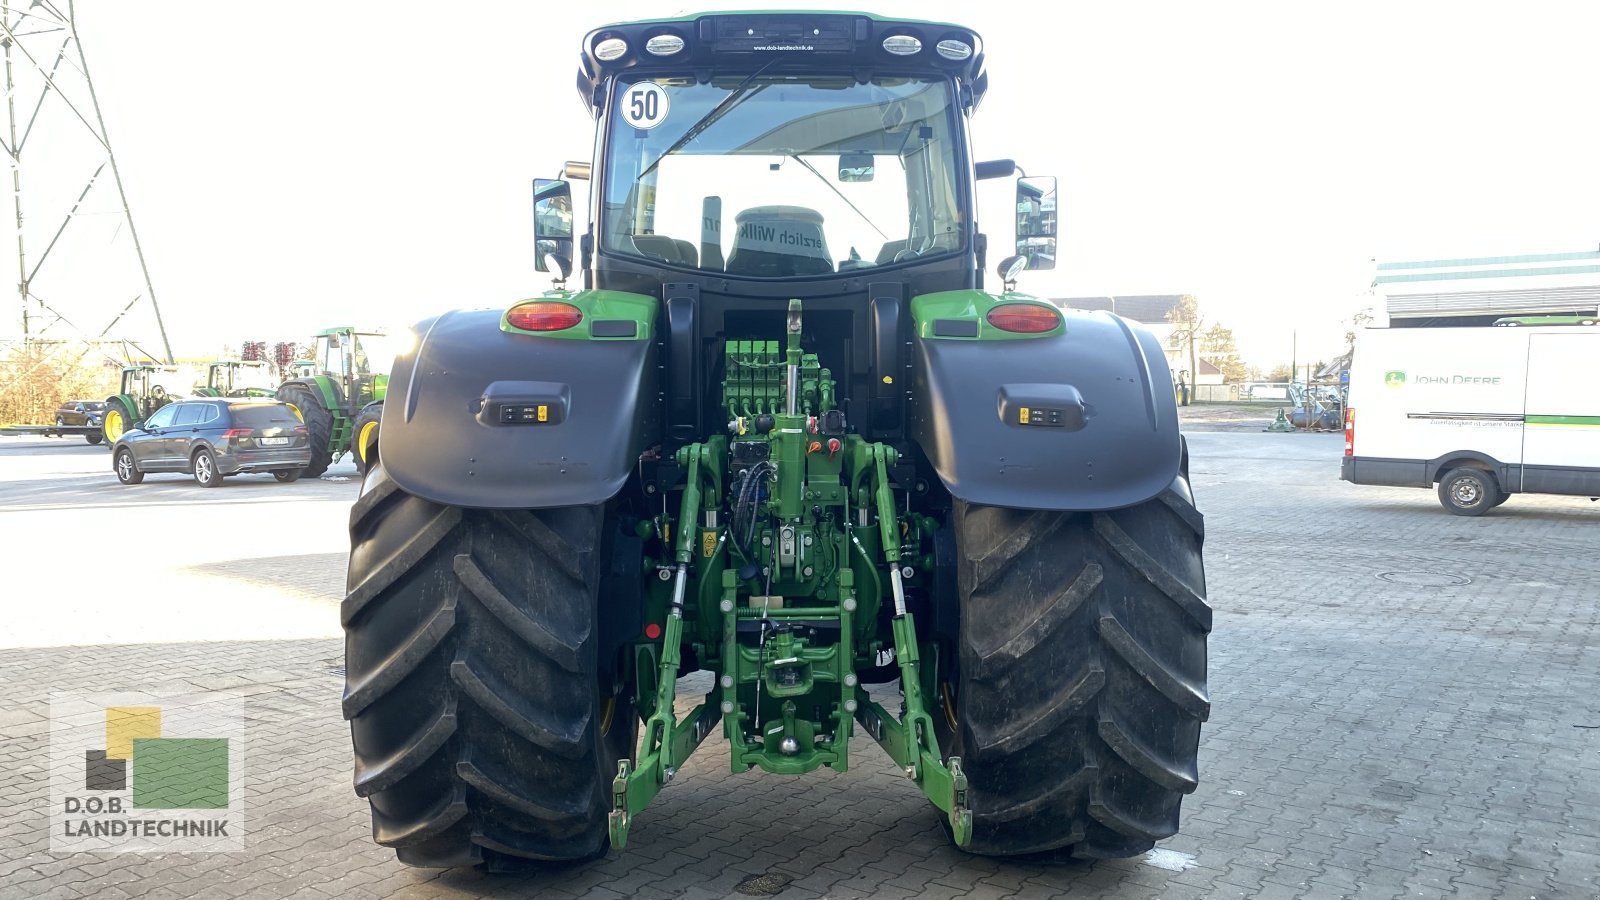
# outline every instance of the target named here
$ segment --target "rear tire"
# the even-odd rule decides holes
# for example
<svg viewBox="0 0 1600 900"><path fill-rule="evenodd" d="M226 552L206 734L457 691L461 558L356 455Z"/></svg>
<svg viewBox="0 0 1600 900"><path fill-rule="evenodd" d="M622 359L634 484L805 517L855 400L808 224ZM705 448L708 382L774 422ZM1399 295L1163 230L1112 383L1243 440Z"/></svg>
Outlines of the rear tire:
<svg viewBox="0 0 1600 900"><path fill-rule="evenodd" d="M85 435L85 439L88 444L95 445L102 443L103 437L101 433L95 432L91 432Z"/></svg>
<svg viewBox="0 0 1600 900"><path fill-rule="evenodd" d="M1210 713L1206 682L1206 642L1213 614L1206 601L1202 558L1203 518L1195 508L1186 478L1181 474L1161 496L1131 508L1101 513L1016 510L956 503L954 516L962 622L956 671L941 673L940 704L934 714L941 747L962 758L974 820L970 852L988 855L1045 854L1083 858L1133 857L1178 831L1180 800L1197 787L1199 729Z"/></svg>
<svg viewBox="0 0 1600 900"><path fill-rule="evenodd" d="M533 510L477 510L441 505L407 494L390 479L380 460L369 473L351 515L350 589L340 611L346 634L345 716L351 723L356 793L370 800L374 838L410 866L513 865L519 859L570 861L597 858L609 847L607 821L617 761L633 753L638 721L625 691L600 683L598 593L601 572L603 511L599 506Z"/></svg>
<svg viewBox="0 0 1600 900"><path fill-rule="evenodd" d="M282 483L291 483L297 481L301 476L301 469L289 469L287 470L274 470L273 474L276 480Z"/></svg>
<svg viewBox="0 0 1600 900"><path fill-rule="evenodd" d="M1481 469L1462 467L1451 470L1441 477L1437 491L1441 503L1451 514L1463 516L1480 516L1499 505L1505 495L1499 488L1496 480L1492 473Z"/></svg>
<svg viewBox="0 0 1600 900"><path fill-rule="evenodd" d="M201 448L194 453L191 462L192 473L198 485L204 488L214 488L222 485L223 477L219 470L213 453L209 449Z"/></svg>
<svg viewBox="0 0 1600 900"><path fill-rule="evenodd" d="M332 430L333 416L317 388L301 383L291 383L280 386L275 398L290 405L308 429L311 452L310 462L302 470L303 476L315 478L326 472L333 460L329 445Z"/></svg>

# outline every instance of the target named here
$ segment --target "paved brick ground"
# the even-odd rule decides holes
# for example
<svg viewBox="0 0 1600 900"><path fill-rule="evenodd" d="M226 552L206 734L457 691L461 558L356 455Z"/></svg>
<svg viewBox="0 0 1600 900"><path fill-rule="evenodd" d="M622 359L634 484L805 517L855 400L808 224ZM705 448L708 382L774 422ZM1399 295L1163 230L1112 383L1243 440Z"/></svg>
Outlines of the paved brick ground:
<svg viewBox="0 0 1600 900"><path fill-rule="evenodd" d="M737 897L745 879L766 875L782 897L1373 897L1596 898L1600 888L1600 624L1592 561L1600 554L1600 507L1581 499L1517 497L1485 519L1448 517L1428 491L1350 487L1337 481L1337 435L1192 434L1194 484L1209 521L1208 573L1217 622L1211 645L1212 720L1203 735L1201 788L1185 802L1183 832L1145 859L1057 866L971 857L948 848L935 816L868 740L857 738L852 772L793 777L730 773L714 739L636 823L629 849L587 866L518 877L406 869L369 841L365 805L351 794L347 730L338 715L340 646L334 613L342 580L342 526L354 484L328 481L287 486L245 480L206 492L171 477L124 489L112 481L103 449L0 439L0 543L9 569L0 668L0 897L463 897L536 894L543 897ZM51 690L227 690L248 695L248 851L236 855L53 855L47 852L46 701ZM17 567L53 574L55 582L16 579Z"/></svg>

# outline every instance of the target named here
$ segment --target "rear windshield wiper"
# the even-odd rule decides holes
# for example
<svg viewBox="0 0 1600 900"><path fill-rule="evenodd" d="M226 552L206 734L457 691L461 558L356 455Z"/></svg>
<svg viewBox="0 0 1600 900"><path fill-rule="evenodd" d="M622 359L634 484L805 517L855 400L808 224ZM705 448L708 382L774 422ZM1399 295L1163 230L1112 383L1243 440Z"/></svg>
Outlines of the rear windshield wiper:
<svg viewBox="0 0 1600 900"><path fill-rule="evenodd" d="M826 177L808 162L797 154L792 153L788 155L813 174L826 185L864 221L878 233L886 241L890 240L887 235Z"/></svg>

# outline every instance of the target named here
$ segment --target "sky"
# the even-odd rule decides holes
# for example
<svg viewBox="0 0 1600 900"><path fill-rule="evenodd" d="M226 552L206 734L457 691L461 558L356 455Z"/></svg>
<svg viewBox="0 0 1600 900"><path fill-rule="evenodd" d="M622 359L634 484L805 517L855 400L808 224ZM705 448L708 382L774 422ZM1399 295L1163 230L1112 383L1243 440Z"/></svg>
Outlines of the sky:
<svg viewBox="0 0 1600 900"><path fill-rule="evenodd" d="M1263 365L1331 355L1343 350L1344 319L1373 302L1371 261L1587 250L1600 246L1600 123L1594 111L1600 7L1593 4L1285 3L1065 3L1057 5L921 2L917 14L972 26L984 37L991 88L972 125L979 158L1013 157L1032 175L1057 175L1062 229L1057 270L1023 274L1021 289L1042 296L1193 293L1211 320L1234 328L1246 361ZM533 268L529 182L592 155L592 124L574 89L580 41L589 29L613 21L743 5L342 2L291 6L174 0L78 0L77 24L168 333L178 356L204 356L248 339L305 341L315 329L340 324L401 326L452 307L506 305L549 285ZM81 333L96 331L140 288L108 175L101 177L34 284ZM85 182L82 126L48 104L24 150L25 236L36 257ZM980 184L980 221L1000 247L1010 243L1010 183ZM113 329L157 346L154 320L141 303ZM9 202L0 201L0 282L13 283ZM14 300L0 332L18 331Z"/></svg>

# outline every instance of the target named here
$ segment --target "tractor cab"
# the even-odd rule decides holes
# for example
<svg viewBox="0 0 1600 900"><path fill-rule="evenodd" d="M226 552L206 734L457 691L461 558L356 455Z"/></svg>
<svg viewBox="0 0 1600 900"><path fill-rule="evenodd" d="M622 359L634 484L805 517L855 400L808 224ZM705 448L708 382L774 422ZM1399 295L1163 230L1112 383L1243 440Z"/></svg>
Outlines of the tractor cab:
<svg viewBox="0 0 1600 900"><path fill-rule="evenodd" d="M977 220L978 182L1020 174L1012 160L977 161L967 127L988 86L981 39L962 27L843 14L749 14L621 24L598 29L587 38L578 88L599 129L594 162L567 164L563 179L538 179L534 189L535 265L556 273L562 286L572 271L581 270L582 288L656 296L668 307L667 355L709 361L713 377L725 341L764 338L782 331L788 300L801 299L807 312L807 350L845 380L840 391L865 413L852 419L866 434L897 441L906 437L905 390L875 371L903 365L896 357L912 336L906 303L920 295L981 290L990 245ZM1016 250L1030 270L1054 267L1057 225L1055 178L1025 176L1015 185ZM666 411L673 445L716 425L715 378L695 378L669 386ZM569 180L591 180L586 218L575 209ZM1009 232L1013 223L1003 218L991 224Z"/></svg>
<svg viewBox="0 0 1600 900"><path fill-rule="evenodd" d="M214 362L209 365L206 383L203 389L197 392L210 396L237 397L273 397L279 382L274 365L264 360L228 360Z"/></svg>
<svg viewBox="0 0 1600 900"><path fill-rule="evenodd" d="M146 418L156 410L170 402L189 396L193 392L189 387L193 373L187 368L168 365L135 365L124 368L121 380L121 394L134 398L139 420Z"/></svg>
<svg viewBox="0 0 1600 900"><path fill-rule="evenodd" d="M137 364L124 367L121 374L119 394L107 398L105 415L102 420L102 432L108 444L114 443L124 431L139 424L164 405L195 393L196 373L188 367L154 364Z"/></svg>
<svg viewBox="0 0 1600 900"><path fill-rule="evenodd" d="M394 355L388 336L377 331L359 332L352 328L334 328L319 332L314 339L309 373L297 373L297 377L322 376L330 379L340 387L346 406L358 409L366 404L384 399L387 385L387 368Z"/></svg>

